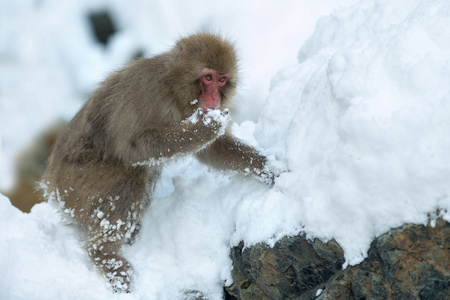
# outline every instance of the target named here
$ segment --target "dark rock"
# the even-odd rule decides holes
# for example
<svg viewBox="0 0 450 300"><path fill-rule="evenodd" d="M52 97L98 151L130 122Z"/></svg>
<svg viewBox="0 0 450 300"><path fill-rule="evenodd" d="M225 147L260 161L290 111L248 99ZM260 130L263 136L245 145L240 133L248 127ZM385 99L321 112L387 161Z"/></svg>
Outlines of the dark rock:
<svg viewBox="0 0 450 300"><path fill-rule="evenodd" d="M336 273L340 271L344 260L342 249L334 241L324 244L318 240L311 242L301 236L296 237L286 237L280 240L273 248L260 244L243 250L243 242L232 250L234 284L226 289L230 294L239 299L298 299L302 295L315 294L316 287L320 286Z"/></svg>
<svg viewBox="0 0 450 300"><path fill-rule="evenodd" d="M237 298L230 294L224 286L224 300L237 300Z"/></svg>
<svg viewBox="0 0 450 300"><path fill-rule="evenodd" d="M108 11L100 11L98 12L93 12L89 14L88 19L90 23L92 29L97 41L103 45L107 45L108 41L111 36L117 32L115 24L111 15Z"/></svg>
<svg viewBox="0 0 450 300"><path fill-rule="evenodd" d="M435 228L421 225L405 225L398 229L394 229L378 238L372 244L367 257L361 264L345 269L340 280L332 280L327 284L328 288L317 299L363 299L450 299L450 224L442 220L438 220Z"/></svg>
<svg viewBox="0 0 450 300"><path fill-rule="evenodd" d="M272 249L261 244L243 250L242 244L232 250L234 284L225 290L238 299L317 299L321 300L342 299L431 299L450 299L450 224L440 219L434 227L419 225L406 225L392 230L376 239L372 243L366 259L361 264L341 270L341 266L344 261L342 250L334 241L324 244L319 241L310 241L301 236L283 238ZM319 289L323 290L316 298L316 294Z"/></svg>

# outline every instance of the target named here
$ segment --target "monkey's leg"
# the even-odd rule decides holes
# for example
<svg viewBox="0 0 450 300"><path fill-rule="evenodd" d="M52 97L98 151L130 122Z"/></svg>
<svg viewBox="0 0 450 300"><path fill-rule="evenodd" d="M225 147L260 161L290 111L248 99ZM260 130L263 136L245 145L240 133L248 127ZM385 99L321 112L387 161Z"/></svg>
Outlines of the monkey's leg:
<svg viewBox="0 0 450 300"><path fill-rule="evenodd" d="M132 269L131 264L124 258L120 255L118 253L125 239L124 234L118 230L110 230L106 232L102 229L94 232L89 235L86 246L86 249L93 263L104 275L110 282L114 292L130 292Z"/></svg>
<svg viewBox="0 0 450 300"><path fill-rule="evenodd" d="M116 209L108 211L104 208L104 215L100 214L102 220L88 226L88 234L86 244L86 248L93 263L104 275L110 282L115 292L130 292L131 278L133 273L131 264L123 257L119 253L121 248L124 243L132 240L135 236L139 228L143 211L146 207L145 199L140 193L131 193L131 197L120 197L124 202L118 202ZM103 202L107 208L108 202ZM141 197L132 197L137 194ZM140 199L133 201L131 199ZM100 217L98 213L96 217Z"/></svg>
<svg viewBox="0 0 450 300"><path fill-rule="evenodd" d="M127 235L126 244L132 245L139 233L141 226L141 222L142 214L144 213L148 206L150 206L152 197L157 184L160 178L161 174L161 167L157 166L149 167L149 174L147 183L148 185L146 193L144 196L142 201L138 201L135 206L138 210L138 215L135 219L134 223L130 220L132 224L133 229Z"/></svg>
<svg viewBox="0 0 450 300"><path fill-rule="evenodd" d="M132 268L129 262L119 254L123 244L133 238L138 230L143 212L147 206L146 197L148 186L148 175L156 176L158 169L147 171L134 168L128 169L118 166L106 165L99 168L92 169L89 174L93 174L103 182L102 189L96 196L94 200L87 202L89 213L80 222L87 232L86 247L92 261L110 282L115 292L130 292Z"/></svg>

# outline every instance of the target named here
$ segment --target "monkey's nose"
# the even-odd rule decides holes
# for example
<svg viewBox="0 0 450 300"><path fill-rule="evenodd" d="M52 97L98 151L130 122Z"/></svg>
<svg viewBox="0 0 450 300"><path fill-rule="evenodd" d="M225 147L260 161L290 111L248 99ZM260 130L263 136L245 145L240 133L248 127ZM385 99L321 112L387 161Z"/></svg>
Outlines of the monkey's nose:
<svg viewBox="0 0 450 300"><path fill-rule="evenodd" d="M214 94L212 96L213 102L217 104L217 106L220 105L221 99L221 97L219 93Z"/></svg>

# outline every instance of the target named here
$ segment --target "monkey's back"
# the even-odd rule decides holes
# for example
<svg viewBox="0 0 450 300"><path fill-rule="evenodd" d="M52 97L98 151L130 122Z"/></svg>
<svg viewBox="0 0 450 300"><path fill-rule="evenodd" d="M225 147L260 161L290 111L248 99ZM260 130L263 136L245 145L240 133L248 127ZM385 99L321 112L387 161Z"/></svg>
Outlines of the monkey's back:
<svg viewBox="0 0 450 300"><path fill-rule="evenodd" d="M156 88L152 78L143 78L142 67L152 68L154 63L152 59L137 61L108 77L94 93L82 108L59 135L52 150L43 182L48 186L48 192L53 194L58 202L62 204L74 218L83 224L89 224L98 220L94 217L100 211L110 218L109 222L115 222L122 207L129 207L131 202L142 201L147 195L149 175L159 174L159 167L134 166L124 158L120 148L129 148L130 141L143 127L147 127L154 123L158 124L163 117L153 113L150 107L161 100L152 96ZM129 75L134 80L140 80L139 87L129 83ZM146 88L142 88L142 81L146 83Z"/></svg>
<svg viewBox="0 0 450 300"><path fill-rule="evenodd" d="M126 166L116 161L103 161L98 149L87 148L82 138L70 140L74 134L69 123L68 128L60 135L50 156L47 170L44 176L44 182L48 187L48 193L52 193L56 201L63 206L68 213L84 227L94 224L100 221L97 214L107 217L109 222L116 222L121 212L122 207L129 207L134 202L141 201L145 198L148 188L149 167L136 167ZM61 154L68 152L71 146L71 153L78 153L73 156Z"/></svg>

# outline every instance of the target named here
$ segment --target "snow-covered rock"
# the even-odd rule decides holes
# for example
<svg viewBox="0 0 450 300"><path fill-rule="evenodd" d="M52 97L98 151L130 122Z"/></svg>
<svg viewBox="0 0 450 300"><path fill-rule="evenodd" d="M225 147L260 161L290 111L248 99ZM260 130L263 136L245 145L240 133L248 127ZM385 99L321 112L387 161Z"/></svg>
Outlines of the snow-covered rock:
<svg viewBox="0 0 450 300"><path fill-rule="evenodd" d="M450 90L450 39L450 5L448 1L405 1L365 0L356 5L339 11L319 21L316 31L299 52L299 65L281 71L273 80L271 92L256 130L256 137L262 147L285 162L290 171L279 178L277 186L285 197L297 205L296 218L312 236L327 239L334 237L343 248L348 263L353 264L361 261L366 254L371 240L391 228L407 223L425 223L429 215L434 215L439 208L446 221L450 220Z"/></svg>

